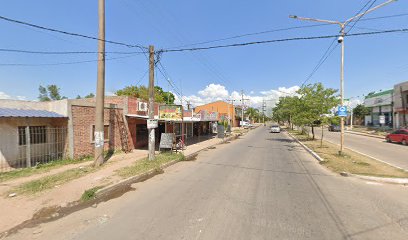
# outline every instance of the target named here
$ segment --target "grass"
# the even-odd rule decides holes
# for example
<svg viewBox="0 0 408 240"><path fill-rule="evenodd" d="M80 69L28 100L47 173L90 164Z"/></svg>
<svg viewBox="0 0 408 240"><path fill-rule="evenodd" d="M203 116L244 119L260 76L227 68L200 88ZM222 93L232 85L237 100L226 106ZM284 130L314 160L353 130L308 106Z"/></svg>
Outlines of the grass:
<svg viewBox="0 0 408 240"><path fill-rule="evenodd" d="M132 166L125 167L116 171L116 174L123 178L126 178L144 173L154 169L161 170L162 165L175 160L176 161L184 161L185 159L184 155L180 153L164 153L157 155L155 160L151 161L147 159L140 160L135 162Z"/></svg>
<svg viewBox="0 0 408 240"><path fill-rule="evenodd" d="M95 171L99 168L93 168L89 166L84 167L67 170L63 172L27 182L15 187L9 191L14 193L27 195L34 194L41 192L45 190L53 188L70 181L78 178Z"/></svg>
<svg viewBox="0 0 408 240"><path fill-rule="evenodd" d="M85 202L87 201L94 200L96 197L96 192L100 189L104 187L102 186L99 186L92 188L85 191L84 192L81 197L81 201Z"/></svg>
<svg viewBox="0 0 408 240"><path fill-rule="evenodd" d="M303 135L296 131L290 131L294 136L324 159L323 163L320 163L336 173L346 172L361 175L381 177L404 178L408 178L408 172L394 167L357 153L346 148L341 156L338 154L339 146L325 141L323 141L323 146L320 148L320 140L311 140L307 135Z"/></svg>
<svg viewBox="0 0 408 240"><path fill-rule="evenodd" d="M66 159L49 162L50 163L39 164L34 167L30 168L26 168L0 173L0 182L3 182L9 180L18 178L31 176L37 174L43 173L62 166L72 164L78 164L84 162L90 161L94 158L90 157L82 157L84 158L76 159Z"/></svg>

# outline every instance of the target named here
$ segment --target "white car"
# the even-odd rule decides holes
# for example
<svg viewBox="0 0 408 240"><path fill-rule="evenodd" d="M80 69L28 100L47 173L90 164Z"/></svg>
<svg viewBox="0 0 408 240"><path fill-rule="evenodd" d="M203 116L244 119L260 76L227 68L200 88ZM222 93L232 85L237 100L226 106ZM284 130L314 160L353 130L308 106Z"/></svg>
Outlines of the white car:
<svg viewBox="0 0 408 240"><path fill-rule="evenodd" d="M279 125L272 125L270 129L270 132L273 133L280 133L281 130Z"/></svg>

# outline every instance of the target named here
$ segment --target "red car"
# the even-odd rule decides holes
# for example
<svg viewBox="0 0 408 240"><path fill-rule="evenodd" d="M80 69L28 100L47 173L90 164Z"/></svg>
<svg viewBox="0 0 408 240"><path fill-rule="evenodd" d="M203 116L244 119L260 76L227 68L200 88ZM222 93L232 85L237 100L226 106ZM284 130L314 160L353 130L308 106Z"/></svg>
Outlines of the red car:
<svg viewBox="0 0 408 240"><path fill-rule="evenodd" d="M387 142L394 142L401 143L404 145L408 145L408 129L399 129L401 130L397 130L387 135L385 139L386 139Z"/></svg>

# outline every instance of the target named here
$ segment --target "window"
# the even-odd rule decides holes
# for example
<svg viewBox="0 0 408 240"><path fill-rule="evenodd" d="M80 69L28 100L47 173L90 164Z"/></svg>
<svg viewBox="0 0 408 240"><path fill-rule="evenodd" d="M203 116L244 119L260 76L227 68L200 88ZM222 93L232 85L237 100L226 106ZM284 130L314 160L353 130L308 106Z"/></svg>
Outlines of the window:
<svg viewBox="0 0 408 240"><path fill-rule="evenodd" d="M30 144L39 144L46 143L47 137L47 131L46 126L29 126L30 140ZM18 127L19 139L19 145L26 145L26 131L25 133L26 126L20 126Z"/></svg>
<svg viewBox="0 0 408 240"><path fill-rule="evenodd" d="M109 132L110 134L109 128L110 130L109 125L104 125L104 139L105 141L109 140ZM94 136L95 130L95 125L93 125L92 128L92 134L91 139L93 143L95 140L95 134Z"/></svg>

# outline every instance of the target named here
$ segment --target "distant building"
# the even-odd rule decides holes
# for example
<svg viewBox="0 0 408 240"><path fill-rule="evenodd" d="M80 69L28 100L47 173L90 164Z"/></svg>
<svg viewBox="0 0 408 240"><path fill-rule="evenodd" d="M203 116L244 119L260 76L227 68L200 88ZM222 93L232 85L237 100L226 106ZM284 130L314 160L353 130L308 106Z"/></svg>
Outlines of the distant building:
<svg viewBox="0 0 408 240"><path fill-rule="evenodd" d="M389 90L381 91L372 93L366 96L364 100L364 106L370 108L371 113L365 117L365 126L388 126L393 127L393 103L394 89ZM380 115L385 119L385 123L380 123Z"/></svg>
<svg viewBox="0 0 408 240"><path fill-rule="evenodd" d="M394 124L394 128L400 128L404 127L407 128L408 126L408 81L401 83L394 86L394 94L393 98L394 106L394 120L395 118Z"/></svg>
<svg viewBox="0 0 408 240"><path fill-rule="evenodd" d="M235 105L222 101L218 101L214 102L199 106L197 106L194 110L195 113L199 113L200 111L204 110L208 112L218 112L218 116L217 120L219 121L226 120L231 120L231 126L236 127L238 127L241 119L241 107L233 106Z"/></svg>

